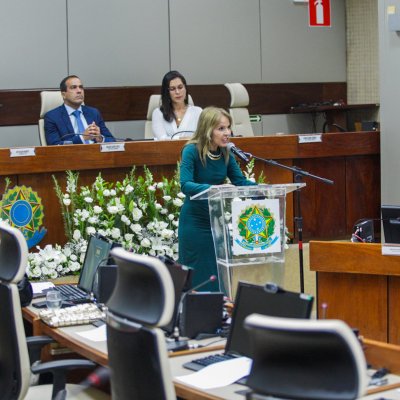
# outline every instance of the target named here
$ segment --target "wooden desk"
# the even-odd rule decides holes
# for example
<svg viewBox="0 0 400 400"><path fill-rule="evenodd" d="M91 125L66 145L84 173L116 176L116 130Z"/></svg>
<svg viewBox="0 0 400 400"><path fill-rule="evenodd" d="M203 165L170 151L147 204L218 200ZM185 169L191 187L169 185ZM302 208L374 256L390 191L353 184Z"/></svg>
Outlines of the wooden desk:
<svg viewBox="0 0 400 400"><path fill-rule="evenodd" d="M85 357L102 365L108 365L107 347L105 342L92 342L84 339L76 333L86 331L94 327L90 325L75 326L55 329L49 327L39 320L37 323L41 325L40 333L47 334L55 339L61 344L66 346ZM385 367L390 369L391 373L400 374L400 346L393 345L372 340L364 339L364 349L367 360L375 368ZM174 384L177 396L183 399L192 400L221 400L225 399L234 400L244 400L243 394L239 393L247 389L246 386L235 384L224 387L207 390L202 390L180 383L175 380ZM183 352L170 354L170 366L172 376L180 376L192 373L193 372L183 368L183 364L198 356L200 352L214 353L221 352L221 345ZM24 317L32 318L37 313L29 308L24 308ZM368 396L364 400L371 399ZM386 393L379 393L383 395Z"/></svg>
<svg viewBox="0 0 400 400"><path fill-rule="evenodd" d="M286 165L295 165L311 173L334 180L334 186L323 185L308 178L303 180L308 185L302 191L303 235L305 240L313 238L337 239L351 234L351 228L357 219L365 217L379 217L380 203L380 142L379 131L368 133L334 133L322 135L322 142L299 144L298 135L235 138L234 143L245 151L264 158L277 160ZM53 188L52 174L63 184L65 180L65 170L72 169L80 172L80 185L91 184L100 171L105 179L111 181L123 178L135 164L140 174L142 165L149 166L156 179L165 176L173 176L185 141L181 140L172 141L146 141L125 143L125 152L101 153L99 144L37 147L33 157L10 157L10 149L0 149L0 177L10 177L13 185L25 185L33 188L41 199L44 206L44 226L48 229L48 233L40 245L65 243L65 238L59 204ZM256 171L264 171L268 183L291 183L294 179L289 171L257 162ZM293 233L293 196L289 195L287 201L287 226ZM5 185L4 180L0 178L0 194Z"/></svg>
<svg viewBox="0 0 400 400"><path fill-rule="evenodd" d="M327 318L336 318L343 319L351 326L359 329L361 334L369 338L385 342L400 344L400 257L392 256L382 256L380 244L342 242L317 242L310 241L310 269L317 272L317 285L318 311L323 303L328 304Z"/></svg>

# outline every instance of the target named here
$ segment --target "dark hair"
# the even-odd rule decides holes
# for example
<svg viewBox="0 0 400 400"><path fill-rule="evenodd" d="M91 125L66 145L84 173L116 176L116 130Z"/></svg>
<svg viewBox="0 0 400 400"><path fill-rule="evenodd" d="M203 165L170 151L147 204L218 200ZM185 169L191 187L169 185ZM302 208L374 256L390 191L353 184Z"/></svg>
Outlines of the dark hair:
<svg viewBox="0 0 400 400"><path fill-rule="evenodd" d="M66 83L68 79L73 78L81 79L78 76L74 75L70 75L66 77L61 81L60 86L60 88L61 92L65 92L67 91L67 87Z"/></svg>
<svg viewBox="0 0 400 400"><path fill-rule="evenodd" d="M169 88L170 81L177 78L181 79L181 80L184 85L186 89L186 96L184 101L187 106L188 102L188 94L186 80L183 75L176 71L170 71L163 77L161 91L161 104L160 109L162 113L164 118L167 122L171 122L175 117L172 103L170 95Z"/></svg>

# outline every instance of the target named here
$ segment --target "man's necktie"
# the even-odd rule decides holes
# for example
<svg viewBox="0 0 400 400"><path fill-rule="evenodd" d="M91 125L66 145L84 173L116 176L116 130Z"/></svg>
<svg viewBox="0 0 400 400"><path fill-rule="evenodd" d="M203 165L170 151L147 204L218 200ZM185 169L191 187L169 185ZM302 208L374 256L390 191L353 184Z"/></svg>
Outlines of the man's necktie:
<svg viewBox="0 0 400 400"><path fill-rule="evenodd" d="M79 133L83 133L85 130L83 123L80 116L81 112L80 110L76 110L72 113L75 117L77 122L78 132ZM83 140L85 144L86 143L90 143L90 141L88 140Z"/></svg>

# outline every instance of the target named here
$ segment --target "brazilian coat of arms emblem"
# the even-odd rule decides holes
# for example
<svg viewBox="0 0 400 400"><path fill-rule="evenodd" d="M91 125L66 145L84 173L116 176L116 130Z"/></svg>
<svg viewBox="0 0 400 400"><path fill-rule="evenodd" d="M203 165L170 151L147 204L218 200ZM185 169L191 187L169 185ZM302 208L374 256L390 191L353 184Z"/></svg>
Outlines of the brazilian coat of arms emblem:
<svg viewBox="0 0 400 400"><path fill-rule="evenodd" d="M242 202L237 205L236 209L233 213L232 223L234 227L234 246L236 254L253 254L259 252L267 252L280 251L280 236L279 203L274 200L265 200L257 203L251 202Z"/></svg>
<svg viewBox="0 0 400 400"><path fill-rule="evenodd" d="M19 229L27 240L28 248L30 248L38 244L43 238L48 231L42 226L44 215L41 199L32 188L24 186L16 186L5 193L0 204L0 218L4 220L8 220L11 225Z"/></svg>

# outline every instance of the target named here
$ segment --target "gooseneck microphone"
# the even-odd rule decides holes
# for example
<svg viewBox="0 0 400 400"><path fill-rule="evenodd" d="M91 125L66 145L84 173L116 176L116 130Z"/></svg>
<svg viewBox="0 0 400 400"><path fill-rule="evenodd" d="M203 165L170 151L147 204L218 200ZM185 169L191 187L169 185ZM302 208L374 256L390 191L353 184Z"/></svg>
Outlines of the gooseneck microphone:
<svg viewBox="0 0 400 400"><path fill-rule="evenodd" d="M190 133L192 136L194 133L194 131L184 130L180 131L178 131L174 133L171 137L171 141L176 135L179 135L183 133ZM182 137L187 137L187 135L185 135Z"/></svg>
<svg viewBox="0 0 400 400"><path fill-rule="evenodd" d="M188 294L193 292L206 285L209 283L213 282L217 279L217 275L211 275L208 279L204 281L190 289L182 295L177 308L177 311L174 323L173 333L172 335L175 339L177 342L179 339L179 333L180 317L182 312L183 304L185 299Z"/></svg>
<svg viewBox="0 0 400 400"><path fill-rule="evenodd" d="M75 133L69 133L60 137L59 141L64 142L66 140L64 139L70 138L70 139L76 136L80 137L84 134L82 133L79 134ZM87 136L92 140L99 136L102 137L102 138L104 142L104 136L102 135L92 135L88 134L90 135L84 135ZM63 144L65 143L61 143Z"/></svg>
<svg viewBox="0 0 400 400"><path fill-rule="evenodd" d="M230 142L227 145L227 149L229 150L235 155L239 158L246 163L248 163L250 160L248 154L244 152L240 149L236 147L234 143Z"/></svg>

